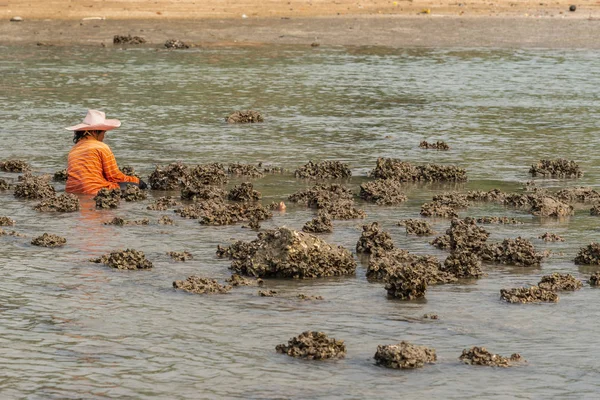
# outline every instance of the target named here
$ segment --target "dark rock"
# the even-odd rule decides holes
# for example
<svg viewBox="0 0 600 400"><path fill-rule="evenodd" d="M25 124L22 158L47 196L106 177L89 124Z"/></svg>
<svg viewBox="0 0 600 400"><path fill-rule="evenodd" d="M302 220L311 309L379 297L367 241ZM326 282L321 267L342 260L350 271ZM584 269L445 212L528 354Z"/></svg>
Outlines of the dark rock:
<svg viewBox="0 0 600 400"><path fill-rule="evenodd" d="M35 238L31 241L32 245L44 247L60 247L65 245L67 241L65 238L52 234L44 233L43 235Z"/></svg>
<svg viewBox="0 0 600 400"><path fill-rule="evenodd" d="M425 363L434 363L437 359L436 353L434 349L423 346L417 346L405 341L403 341L395 345L379 345L374 358L377 364L388 368L403 369L410 369L423 367Z"/></svg>
<svg viewBox="0 0 600 400"><path fill-rule="evenodd" d="M434 143L430 143L426 141L421 141L419 145L420 148L427 149L444 150L448 150L451 148L450 147L446 142L442 141L437 141Z"/></svg>
<svg viewBox="0 0 600 400"><path fill-rule="evenodd" d="M57 182L66 182L66 181L68 177L67 171L66 169L62 169L64 170L56 171L53 176L53 180Z"/></svg>
<svg viewBox="0 0 600 400"><path fill-rule="evenodd" d="M338 340L334 338L329 338L324 332L306 331L301 334L297 337L294 337L288 341L288 345L282 344L276 346L276 351L293 357L297 357L312 360L317 360L335 358L344 358L346 353L346 348L343 340Z"/></svg>
<svg viewBox="0 0 600 400"><path fill-rule="evenodd" d="M251 110L246 110L244 111L236 111L234 112L226 118L226 122L230 124L254 123L264 122L264 118L260 112Z"/></svg>
<svg viewBox="0 0 600 400"><path fill-rule="evenodd" d="M114 35L113 40L113 44L122 44L135 45L142 44L146 43L146 39L142 37L138 36L131 36L130 34L126 36L122 35ZM164 45L167 47L169 46Z"/></svg>
<svg viewBox="0 0 600 400"><path fill-rule="evenodd" d="M112 268L127 270L149 269L153 266L151 261L147 260L143 252L132 249L127 249L123 251L114 251L104 255L99 258L90 260L91 262L98 263L102 263Z"/></svg>

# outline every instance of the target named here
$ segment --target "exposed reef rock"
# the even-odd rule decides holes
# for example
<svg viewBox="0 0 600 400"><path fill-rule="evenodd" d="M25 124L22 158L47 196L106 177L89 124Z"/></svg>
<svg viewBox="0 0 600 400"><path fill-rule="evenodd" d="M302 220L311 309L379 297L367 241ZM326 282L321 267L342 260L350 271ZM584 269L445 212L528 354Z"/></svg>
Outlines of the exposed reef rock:
<svg viewBox="0 0 600 400"><path fill-rule="evenodd" d="M199 294L224 294L229 292L232 288L232 286L226 285L220 285L216 280L193 275L188 277L185 281L179 280L173 282L173 287L176 289L180 289L190 293Z"/></svg>
<svg viewBox="0 0 600 400"><path fill-rule="evenodd" d="M260 112L251 110L246 110L244 111L236 111L231 114L226 118L226 122L230 124L255 123L264 122L264 118Z"/></svg>
<svg viewBox="0 0 600 400"><path fill-rule="evenodd" d="M559 235L552 233L547 232L537 237L547 242L563 242L566 240Z"/></svg>
<svg viewBox="0 0 600 400"><path fill-rule="evenodd" d="M130 34L126 36L124 35L114 35L113 40L113 44L117 44L137 45L146 43L146 39L142 37L138 36L131 36L131 34Z"/></svg>
<svg viewBox="0 0 600 400"><path fill-rule="evenodd" d="M295 177L307 179L332 179L349 178L352 174L350 169L347 164L342 163L339 161L323 161L316 163L310 161L306 164L298 169L294 172Z"/></svg>
<svg viewBox="0 0 600 400"><path fill-rule="evenodd" d="M453 218L459 218L455 208L443 204L439 202L432 202L430 203L424 203L421 207L420 215L428 217Z"/></svg>
<svg viewBox="0 0 600 400"><path fill-rule="evenodd" d="M175 208L181 204L175 199L177 198L170 196L160 197L151 204L147 206L147 210L165 211L171 208Z"/></svg>
<svg viewBox="0 0 600 400"><path fill-rule="evenodd" d="M400 226L404 226L407 234L413 234L419 236L426 236L431 235L435 233L430 224L426 220L416 219L406 219L408 220L399 221L398 224Z"/></svg>
<svg viewBox="0 0 600 400"><path fill-rule="evenodd" d="M297 357L312 360L318 360L336 358L344 358L346 353L346 348L343 340L338 340L334 338L329 338L324 332L306 331L296 337L290 339L287 345L283 344L276 345L276 351L293 357Z"/></svg>
<svg viewBox="0 0 600 400"><path fill-rule="evenodd" d="M423 367L425 363L434 363L437 359L436 353L434 349L423 346L417 346L405 341L403 341L395 345L379 345L374 358L377 364L388 368L401 369L411 369Z"/></svg>
<svg viewBox="0 0 600 400"><path fill-rule="evenodd" d="M127 270L149 269L153 266L151 261L147 260L143 252L132 249L127 249L123 251L114 251L104 255L99 258L90 260L91 262L98 263L102 263L110 267L118 269Z"/></svg>
<svg viewBox="0 0 600 400"><path fill-rule="evenodd" d="M192 254L186 251L176 252L178 251L171 251L166 253L174 260L177 261L186 261L194 258L193 257Z"/></svg>
<svg viewBox="0 0 600 400"><path fill-rule="evenodd" d="M536 164L531 166L529 172L533 177L539 176L549 178L579 178L583 176L583 172L578 164L574 161L559 158L554 160L542 159Z"/></svg>
<svg viewBox="0 0 600 400"><path fill-rule="evenodd" d="M502 299L510 303L522 303L549 302L558 302L559 298L555 292L541 288L537 286L533 286L529 287L524 287L508 289L501 289L500 292Z"/></svg>
<svg viewBox="0 0 600 400"><path fill-rule="evenodd" d="M389 232L381 231L377 222L372 222L371 224L363 225L363 231L357 243L356 248L357 253L372 253L378 250L388 251L394 249L394 244Z"/></svg>
<svg viewBox="0 0 600 400"><path fill-rule="evenodd" d="M228 164L228 168L227 170L228 174L239 176L247 176L253 178L262 178L265 174L260 170L258 166L247 164L236 163Z"/></svg>
<svg viewBox="0 0 600 400"><path fill-rule="evenodd" d="M359 196L364 200L375 203L379 205L395 205L406 201L407 197L402 192L401 184L397 180L383 179L378 179L361 184Z"/></svg>

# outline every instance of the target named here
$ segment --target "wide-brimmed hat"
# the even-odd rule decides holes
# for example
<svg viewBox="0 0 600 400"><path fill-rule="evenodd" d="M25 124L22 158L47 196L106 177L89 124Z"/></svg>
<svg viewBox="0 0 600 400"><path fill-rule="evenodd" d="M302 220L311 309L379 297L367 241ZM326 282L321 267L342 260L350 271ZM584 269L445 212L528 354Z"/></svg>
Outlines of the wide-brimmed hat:
<svg viewBox="0 0 600 400"><path fill-rule="evenodd" d="M94 130L99 130L106 131L111 130L117 128L121 126L121 122L116 119L106 119L104 112L90 109L87 113L86 117L84 118L83 123L64 128L71 131Z"/></svg>

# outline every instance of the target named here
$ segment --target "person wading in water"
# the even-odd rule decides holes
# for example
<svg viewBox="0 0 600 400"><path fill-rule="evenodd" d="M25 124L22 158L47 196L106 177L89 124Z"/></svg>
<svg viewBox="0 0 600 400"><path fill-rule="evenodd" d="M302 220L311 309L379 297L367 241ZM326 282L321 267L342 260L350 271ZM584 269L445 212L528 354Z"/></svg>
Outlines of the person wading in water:
<svg viewBox="0 0 600 400"><path fill-rule="evenodd" d="M70 151L68 156L66 192L73 193L96 195L102 188L125 190L127 185L137 186L141 189L147 189L146 183L136 177L123 174L118 167L114 156L108 145L103 142L106 132L121 126L121 121L114 119L106 119L104 112L89 109L83 123L65 128L74 132L73 140L75 144Z"/></svg>

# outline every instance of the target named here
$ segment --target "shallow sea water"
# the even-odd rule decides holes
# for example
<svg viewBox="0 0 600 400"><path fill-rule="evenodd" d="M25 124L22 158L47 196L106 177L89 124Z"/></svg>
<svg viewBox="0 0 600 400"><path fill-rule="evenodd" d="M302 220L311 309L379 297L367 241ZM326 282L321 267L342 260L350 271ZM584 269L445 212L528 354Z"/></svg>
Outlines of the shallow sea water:
<svg viewBox="0 0 600 400"><path fill-rule="evenodd" d="M355 277L299 281L268 280L264 288L278 290L280 297L258 298L256 287L238 288L224 296L198 296L174 291L172 281L196 274L222 280L230 276L229 261L215 258L216 245L255 238L255 233L238 225L211 228L166 212L147 211L146 205L164 192L152 192L147 202L123 204L118 210L98 211L84 198L81 212L58 215L33 211L34 201L16 200L10 191L0 193L0 213L18 221L15 229L29 238L0 237L0 366L0 397L36 399L345 398L594 398L599 390L600 360L596 357L600 291L585 285L581 291L561 294L558 304L508 305L499 300L499 289L538 283L541 276L555 272L570 273L585 281L597 268L572 263L579 248L599 239L598 217L589 216L589 206L578 206L575 216L562 220L537 218L514 209L479 203L460 216L513 216L525 224L508 226L485 225L493 241L520 236L530 239L538 250L554 251L538 270L485 264L485 279L430 287L425 300L407 302L388 299L382 285L365 280L366 261L361 258ZM191 164L218 162L270 163L292 171L310 160L339 160L350 164L354 177L345 183L356 191L380 157L395 157L414 163L456 164L466 168L470 181L460 185L406 185L409 201L395 208L359 203L369 215L366 220L334 221L334 232L322 238L354 250L364 222L379 221L392 235L396 246L420 254L447 255L427 243L431 238L408 237L396 221L418 217L420 205L438 193L453 190L522 190L531 164L542 158L566 158L578 161L586 175L578 180L535 180L538 186L554 189L584 185L597 188L600 160L598 153L600 54L589 51L510 50L258 47L254 48L199 48L186 51L82 47L30 47L0 47L0 160L19 158L31 162L35 173L51 173L64 168L72 137L63 127L80 122L87 108L101 109L124 125L106 136L120 165L131 165L146 178L156 165L179 161ZM344 360L310 363L275 353L275 346L306 330L319 330L346 342L348 353ZM414 371L387 370L373 365L376 346L403 340L436 348L439 362ZM529 363L509 369L466 366L457 360L464 348L480 345L505 356L519 351ZM115 271L87 259L127 247L144 251L155 267L150 271ZM265 203L281 200L311 184L284 173L253 180ZM288 203L288 210L263 223L263 229L284 225L298 230L315 212ZM223 119L236 109L258 109L266 115L264 124L230 126ZM63 249L32 247L28 241L46 231L64 236L69 241ZM129 219L150 218L150 227L119 227L102 225L116 215ZM421 140L445 140L452 148L445 152L418 149ZM172 262L166 251L191 251L193 261ZM564 237L565 243L545 243L537 237L548 230ZM324 302L296 301L297 293L324 296ZM175 227L155 224L162 214L176 219ZM431 222L439 233L449 227L449 220L436 219ZM439 314L439 320L423 320L425 313ZM0 173L0 177L16 180L18 174Z"/></svg>

